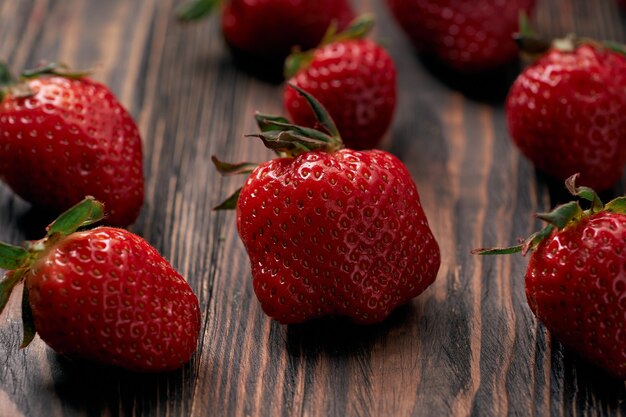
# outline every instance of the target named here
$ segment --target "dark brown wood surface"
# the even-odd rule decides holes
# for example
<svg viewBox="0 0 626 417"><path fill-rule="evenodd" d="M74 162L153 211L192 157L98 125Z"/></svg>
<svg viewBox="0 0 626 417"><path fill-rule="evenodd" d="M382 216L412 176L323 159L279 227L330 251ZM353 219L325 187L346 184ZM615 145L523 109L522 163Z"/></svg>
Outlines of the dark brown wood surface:
<svg viewBox="0 0 626 417"><path fill-rule="evenodd" d="M237 186L241 178L221 179L209 162L213 153L227 160L265 160L271 153L243 135L255 131L253 112L282 113L281 86L260 81L237 68L224 44L215 18L193 25L179 25L172 17L178 0L106 1L4 0L0 2L0 55L14 70L35 65L42 59L59 60L78 68L96 67L95 78L108 84L137 120L145 144L146 201L138 222L130 229L147 239L185 276L199 297L203 314L200 347L190 363L179 371L161 375L142 375L61 359L38 338L25 350L18 349L21 338L19 307L16 296L0 319L0 417L45 416L491 416L620 416L626 414L626 390L623 382L609 379L562 348L534 318L525 301L523 276L527 259L517 256L486 259L469 255L478 246L511 243L538 227L531 214L549 208L560 197L513 147L507 135L502 102L516 70L500 75L463 80L419 59L392 20L382 0L353 1L359 11L375 11L379 21L376 36L387 44L399 70L399 108L383 147L402 158L419 186L422 202L442 252L442 265L436 282L427 291L377 326L361 327L339 320L323 320L297 326L282 326L266 318L254 296L247 256L237 235L233 213L214 212L210 209ZM538 0L534 25L549 36L571 32L626 42L626 20L612 0ZM41 216L0 184L0 240L16 243L41 236ZM623 181L611 193L624 193Z"/></svg>

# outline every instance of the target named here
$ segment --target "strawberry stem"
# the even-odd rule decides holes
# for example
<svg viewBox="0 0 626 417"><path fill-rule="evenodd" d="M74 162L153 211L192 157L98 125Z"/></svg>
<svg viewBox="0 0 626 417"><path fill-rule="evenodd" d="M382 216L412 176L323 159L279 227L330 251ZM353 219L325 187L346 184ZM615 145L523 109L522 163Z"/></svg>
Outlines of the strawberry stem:
<svg viewBox="0 0 626 417"><path fill-rule="evenodd" d="M573 34L571 34L563 38L558 38L553 40L551 45L553 48L562 52L574 52L577 47L578 47L580 43Z"/></svg>
<svg viewBox="0 0 626 417"><path fill-rule="evenodd" d="M177 18L181 21L191 21L198 20L205 16L211 14L214 9L220 4L220 0L192 0L192 1L185 3L180 7L176 10L176 14Z"/></svg>
<svg viewBox="0 0 626 417"><path fill-rule="evenodd" d="M524 255L530 250L535 248L541 241L551 234L554 229L554 226L550 224L539 231L531 235L519 244L514 246L498 248L481 248L472 250L471 253L477 255L496 255L511 254L520 252Z"/></svg>

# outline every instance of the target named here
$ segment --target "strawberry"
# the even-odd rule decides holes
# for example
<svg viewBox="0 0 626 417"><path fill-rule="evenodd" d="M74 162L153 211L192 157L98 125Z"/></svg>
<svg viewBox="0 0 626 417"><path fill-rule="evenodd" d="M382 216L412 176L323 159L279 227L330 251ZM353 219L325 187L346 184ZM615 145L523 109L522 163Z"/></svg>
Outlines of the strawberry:
<svg viewBox="0 0 626 417"><path fill-rule="evenodd" d="M538 214L539 218L550 223L544 229L528 238L520 245L508 248L475 250L481 254L501 254L532 251L525 276L526 295L531 310L552 334L557 339L565 346L617 378L626 379L626 273L626 197L621 197L603 205L595 192L591 188L575 186L576 174L566 181L567 188L575 195L591 202L591 207L584 211L577 201L571 202L558 207L548 214Z"/></svg>
<svg viewBox="0 0 626 417"><path fill-rule="evenodd" d="M556 179L563 180L575 173L580 172L581 181L599 191L607 190L621 177L626 160L626 142L622 140L626 135L626 59L624 53L595 42L571 39L558 40L542 55L522 72L511 87L506 102L506 115L509 133L513 141L525 156L541 171Z"/></svg>
<svg viewBox="0 0 626 417"><path fill-rule="evenodd" d="M396 69L393 61L386 51L373 41L362 39L373 26L373 17L364 15L345 31L335 35L332 31L328 33L320 47L304 53L295 53L288 59L286 71L288 82L299 87L315 97L329 112L336 124L346 146L352 149L369 149L378 145L391 122L396 102ZM284 92L284 105L295 124L312 127L316 124L315 116L304 98L295 90L286 85Z"/></svg>
<svg viewBox="0 0 626 417"><path fill-rule="evenodd" d="M518 30L518 15L520 10L530 13L534 6L535 0L387 0L387 4L398 23L407 34L415 47L421 52L435 56L452 69L464 73L472 73L495 69L513 61L517 58L518 52L511 36Z"/></svg>
<svg viewBox="0 0 626 417"><path fill-rule="evenodd" d="M107 87L88 78L82 73L74 74L66 72L62 67L53 64L23 73L19 81L0 76L0 177L24 200L58 214L80 201L87 195L93 195L106 204L107 224L125 227L135 221L143 204L144 190L142 145L137 126L130 115L121 105ZM0 68L0 73L7 74L6 68Z"/></svg>
<svg viewBox="0 0 626 417"><path fill-rule="evenodd" d="M222 31L224 38L235 54L244 61L245 65L255 71L265 70L280 73L284 60L294 47L310 49L319 43L330 24L335 21L339 28L345 28L355 15L348 0L258 0L254 1L242 0L229 0L224 3L221 14ZM212 12L220 0L193 0L178 10L178 17L185 21L195 20Z"/></svg>
<svg viewBox="0 0 626 417"><path fill-rule="evenodd" d="M22 281L25 283L22 304L24 331L23 347L28 345L36 333L53 349L60 354L121 367L134 371L153 372L177 369L188 361L196 348L200 323L200 313L198 301L188 284L157 251L141 238L123 229L102 227L76 232L78 228L99 221L102 217L103 205L91 198L87 198L60 216L48 227L46 238L28 244L26 248L0 244L0 268L10 270L0 285L0 312L4 308L15 285Z"/></svg>
<svg viewBox="0 0 626 417"><path fill-rule="evenodd" d="M344 148L335 125L324 108L310 95L303 90L293 86L310 104L318 118L320 130L296 126L281 117L258 115L257 120L262 131L257 136L280 156L257 166L245 163L232 165L213 159L222 173L250 173L244 186L231 198L217 208L236 208L238 232L246 248L251 264L254 290L266 314L282 323L298 323L328 315L347 316L357 323L366 324L382 321L396 308L422 292L435 280L440 263L439 247L432 234L420 202L417 188L405 166L393 155L379 150L357 151Z"/></svg>

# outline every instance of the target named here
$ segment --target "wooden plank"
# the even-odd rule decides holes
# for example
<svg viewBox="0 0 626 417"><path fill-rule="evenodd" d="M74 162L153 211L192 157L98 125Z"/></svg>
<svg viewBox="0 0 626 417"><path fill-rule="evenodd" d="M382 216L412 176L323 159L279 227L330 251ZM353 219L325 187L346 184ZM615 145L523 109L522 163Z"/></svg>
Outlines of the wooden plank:
<svg viewBox="0 0 626 417"><path fill-rule="evenodd" d="M210 210L238 186L243 178L221 179L209 161L213 153L227 160L266 160L271 153L243 134L255 131L253 112L281 113L281 86L263 83L237 68L222 41L216 18L194 25L180 25L172 18L175 0L54 2L49 0L0 1L0 54L15 69L36 64L41 59L58 59L78 67L96 67L95 78L108 84L137 120L145 142L146 204L132 230L149 240L187 278L202 303L203 321L198 353L183 370L163 375L136 375L114 369L73 362L57 356L38 339L28 348L20 351L19 307L16 296L0 319L0 355L5 360L0 372L0 416L210 416L434 416L503 416L554 415L616 416L626 413L625 383L609 380L562 349L536 321L525 303L523 276L526 260L521 257L483 259L470 255L469 249L488 244L512 242L537 228L531 214L549 207L558 198L510 143L504 122L503 97L515 72L464 86L417 57L381 1L353 1L360 11L375 11L380 21L375 35L386 42L398 66L400 90L398 113L383 146L404 160L418 185L422 202L442 251L442 265L436 284L378 326L360 327L334 318L297 326L281 326L265 317L253 293L247 255L236 233L234 214ZM540 0L534 20L539 31L556 36L570 31L626 42L625 19L612 1ZM0 240L14 242L37 237L45 221L0 184ZM463 90L458 88L479 85L490 91ZM615 191L624 192L623 180Z"/></svg>

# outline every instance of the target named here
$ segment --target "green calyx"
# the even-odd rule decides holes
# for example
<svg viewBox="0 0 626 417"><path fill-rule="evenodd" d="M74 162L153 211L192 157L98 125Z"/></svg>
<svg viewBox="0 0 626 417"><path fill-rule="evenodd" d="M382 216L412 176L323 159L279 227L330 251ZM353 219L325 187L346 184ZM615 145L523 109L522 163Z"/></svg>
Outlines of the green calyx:
<svg viewBox="0 0 626 417"><path fill-rule="evenodd" d="M260 138L267 147L275 151L279 157L294 157L306 152L318 150L332 153L344 147L338 130L328 111L311 94L292 84L287 85L298 92L307 102L313 111L321 130L296 125L291 123L285 118L280 116L256 115L257 124L262 132L246 136Z"/></svg>
<svg viewBox="0 0 626 417"><path fill-rule="evenodd" d="M301 154L313 151L336 152L344 147L338 130L328 111L311 94L292 84L287 84L303 96L313 111L320 129L316 129L300 126L290 123L288 119L281 116L274 116L258 114L255 117L260 130L259 134L245 135L249 137L253 137L261 139L266 147L273 150L280 157L288 157L293 158ZM213 155L212 161L218 171L223 175L250 174L256 168L258 164L247 162L233 164L222 161ZM213 209L217 210L235 209L241 188Z"/></svg>
<svg viewBox="0 0 626 417"><path fill-rule="evenodd" d="M519 32L514 34L513 38L517 44L522 54L529 60L533 61L545 54L548 50L553 49L563 52L573 52L580 46L586 44L592 45L599 49L607 49L626 56L626 46L612 41L598 41L590 38L578 37L574 34L570 34L562 38L555 39L551 42L545 39L535 32L531 26L526 13L522 11L519 16Z"/></svg>
<svg viewBox="0 0 626 417"><path fill-rule="evenodd" d="M185 22L198 20L212 13L214 9L220 5L221 1L219 0L193 0L185 3L176 10L176 17L181 21Z"/></svg>
<svg viewBox="0 0 626 417"><path fill-rule="evenodd" d="M83 70L79 71L70 69L70 67L65 64L52 62L50 63L44 63L33 69L24 70L20 75L21 80L37 78L44 76L59 76L72 79L79 79L90 75L93 71L89 70Z"/></svg>
<svg viewBox="0 0 626 417"><path fill-rule="evenodd" d="M319 45L315 48L305 51L301 51L296 47L285 61L284 74L285 79L289 79L301 70L309 66L313 59L315 50L332 43L348 40L364 39L371 31L375 22L375 17L371 14L363 14L353 20L347 28L341 32L337 33L337 25L336 20L332 22Z"/></svg>
<svg viewBox="0 0 626 417"><path fill-rule="evenodd" d="M527 14L523 11L521 11L518 18L519 32L513 34L513 38L521 52L526 55L532 58L535 58L542 55L550 49L551 44L537 33L535 31L530 24Z"/></svg>
<svg viewBox="0 0 626 417"><path fill-rule="evenodd" d="M79 79L91 74L91 71L73 71L67 65L58 63L44 63L36 68L23 71L17 79L13 77L6 64L0 61L0 102L9 93L16 97L28 97L34 94L26 81L45 76L59 76L72 79Z"/></svg>
<svg viewBox="0 0 626 417"><path fill-rule="evenodd" d="M579 187L575 184L578 174L575 174L565 181L566 188L573 195L589 202L590 207L584 211L577 200L559 206L547 213L537 213L536 217L548 223L543 229L531 235L519 244L511 247L495 248L482 248L473 250L472 253L479 255L493 255L510 254L520 252L525 255L529 250L534 249L546 238L552 234L554 230L560 230L579 221L583 218L602 211L617 213L626 214L626 197L619 197L604 205L594 190L588 187L583 186Z"/></svg>
<svg viewBox="0 0 626 417"><path fill-rule="evenodd" d="M52 223L47 228L47 233L45 237L39 240L26 243L23 247L0 243L0 268L8 271L0 284L0 314L8 302L11 294L16 285L21 282L34 263L62 238L71 234L81 228L97 222L104 218L104 210L103 205L92 197L86 197L85 199L62 214ZM34 336L35 332L28 300L28 292L25 286L22 301L22 317L24 332L22 347L27 346Z"/></svg>
<svg viewBox="0 0 626 417"><path fill-rule="evenodd" d="M10 71L8 67L4 62L0 61L0 103L4 97L7 93L10 86L16 83L16 81Z"/></svg>

